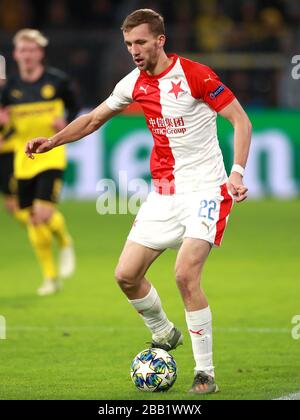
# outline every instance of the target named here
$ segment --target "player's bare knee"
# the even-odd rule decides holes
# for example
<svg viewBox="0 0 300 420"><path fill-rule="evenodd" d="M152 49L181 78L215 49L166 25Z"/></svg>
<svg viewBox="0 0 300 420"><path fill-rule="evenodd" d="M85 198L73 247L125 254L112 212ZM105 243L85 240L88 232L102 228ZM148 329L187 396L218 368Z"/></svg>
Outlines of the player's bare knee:
<svg viewBox="0 0 300 420"><path fill-rule="evenodd" d="M4 200L4 206L7 212L12 215L15 213L18 207L17 205L17 201L14 199L9 198Z"/></svg>
<svg viewBox="0 0 300 420"><path fill-rule="evenodd" d="M115 278L120 288L125 292L127 292L133 290L136 286L136 279L128 269L117 266L116 270L115 271Z"/></svg>
<svg viewBox="0 0 300 420"><path fill-rule="evenodd" d="M185 288L189 282L189 277L188 272L187 270L177 269L176 268L175 275L177 285L180 289L183 288Z"/></svg>
<svg viewBox="0 0 300 420"><path fill-rule="evenodd" d="M30 222L35 226L42 225L40 224L44 223L44 220L39 213L33 213L31 216Z"/></svg>
<svg viewBox="0 0 300 420"><path fill-rule="evenodd" d="M182 269L181 268L177 268L175 274L175 275L177 286L183 296L187 297L193 294L195 290L199 287L199 280L194 278L192 274L191 275L191 271L186 268Z"/></svg>
<svg viewBox="0 0 300 420"><path fill-rule="evenodd" d="M35 225L39 225L45 223L47 223L51 218L53 214L54 210L54 208L50 207L38 207L40 208L35 208L33 209L32 218L32 223Z"/></svg>
<svg viewBox="0 0 300 420"><path fill-rule="evenodd" d="M122 283L124 275L123 276L123 272L119 267L118 265L115 270L114 275L115 279L119 285Z"/></svg>
<svg viewBox="0 0 300 420"><path fill-rule="evenodd" d="M12 207L11 203L7 202L4 202L4 206L6 210L9 214L13 215L15 211L13 205Z"/></svg>

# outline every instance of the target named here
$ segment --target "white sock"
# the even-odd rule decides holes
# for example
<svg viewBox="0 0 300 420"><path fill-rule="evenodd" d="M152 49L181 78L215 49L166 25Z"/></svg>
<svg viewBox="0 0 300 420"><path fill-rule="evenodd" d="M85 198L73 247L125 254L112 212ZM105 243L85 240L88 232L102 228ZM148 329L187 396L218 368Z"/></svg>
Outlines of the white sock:
<svg viewBox="0 0 300 420"><path fill-rule="evenodd" d="M212 358L212 316L211 311L209 305L207 308L196 311L189 312L187 311L185 312L186 316L186 320L190 335L192 343L193 354L196 364L195 371L203 371L212 376L214 376L214 368Z"/></svg>
<svg viewBox="0 0 300 420"><path fill-rule="evenodd" d="M143 319L147 327L151 330L152 334L152 339L156 341L163 342L169 334L174 326L167 318L166 314L163 310L160 299L155 288L152 285L149 293L145 297L140 299L130 300L129 301L137 311Z"/></svg>

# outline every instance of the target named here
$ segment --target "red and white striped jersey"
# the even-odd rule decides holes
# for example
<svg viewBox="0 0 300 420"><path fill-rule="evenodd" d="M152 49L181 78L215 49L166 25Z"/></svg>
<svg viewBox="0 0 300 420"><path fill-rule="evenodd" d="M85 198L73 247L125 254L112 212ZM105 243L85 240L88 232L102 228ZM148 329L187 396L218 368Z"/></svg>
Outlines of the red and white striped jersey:
<svg viewBox="0 0 300 420"><path fill-rule="evenodd" d="M156 191L165 194L181 193L211 188L222 185L227 179L222 155L217 138L216 120L217 112L221 110L235 98L232 92L222 83L218 77L209 67L173 54L167 56L173 58L172 64L162 73L154 76L150 76L137 68L130 73L117 84L112 94L106 101L107 106L115 111L120 110L135 101L141 105L149 128L152 134L154 142L150 163L151 173Z"/></svg>

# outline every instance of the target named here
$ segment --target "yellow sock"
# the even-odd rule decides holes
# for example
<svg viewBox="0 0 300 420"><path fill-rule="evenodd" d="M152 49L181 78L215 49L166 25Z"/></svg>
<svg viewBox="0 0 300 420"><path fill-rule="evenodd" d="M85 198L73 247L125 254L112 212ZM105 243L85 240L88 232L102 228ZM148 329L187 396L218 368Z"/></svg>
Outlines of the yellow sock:
<svg viewBox="0 0 300 420"><path fill-rule="evenodd" d="M23 224L27 225L29 220L30 214L30 208L27 208L23 209L19 209L14 212L14 216L17 220Z"/></svg>
<svg viewBox="0 0 300 420"><path fill-rule="evenodd" d="M65 247L70 245L71 241L71 239L66 226L65 219L61 212L57 210L56 209L48 222L49 223L47 223L51 231L56 237L58 241L60 247Z"/></svg>
<svg viewBox="0 0 300 420"><path fill-rule="evenodd" d="M44 278L50 279L54 280L57 276L57 272L54 260L52 249L52 232L46 224L43 224L36 226L32 224L28 224L28 232L29 238L33 247L39 262L41 266Z"/></svg>

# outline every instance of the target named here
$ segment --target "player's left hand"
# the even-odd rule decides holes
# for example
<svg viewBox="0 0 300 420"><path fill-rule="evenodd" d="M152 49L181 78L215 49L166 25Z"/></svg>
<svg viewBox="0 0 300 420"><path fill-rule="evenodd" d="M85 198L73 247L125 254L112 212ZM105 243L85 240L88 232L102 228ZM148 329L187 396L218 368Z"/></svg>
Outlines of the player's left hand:
<svg viewBox="0 0 300 420"><path fill-rule="evenodd" d="M233 195L236 202L240 202L244 201L247 197L248 188L243 184L243 178L240 174L236 172L232 172L230 176L229 177L227 185L229 190L232 194Z"/></svg>
<svg viewBox="0 0 300 420"><path fill-rule="evenodd" d="M65 128L68 123L67 122L64 118L60 118L60 117L55 119L52 125L53 129L57 132L61 131L64 127Z"/></svg>

